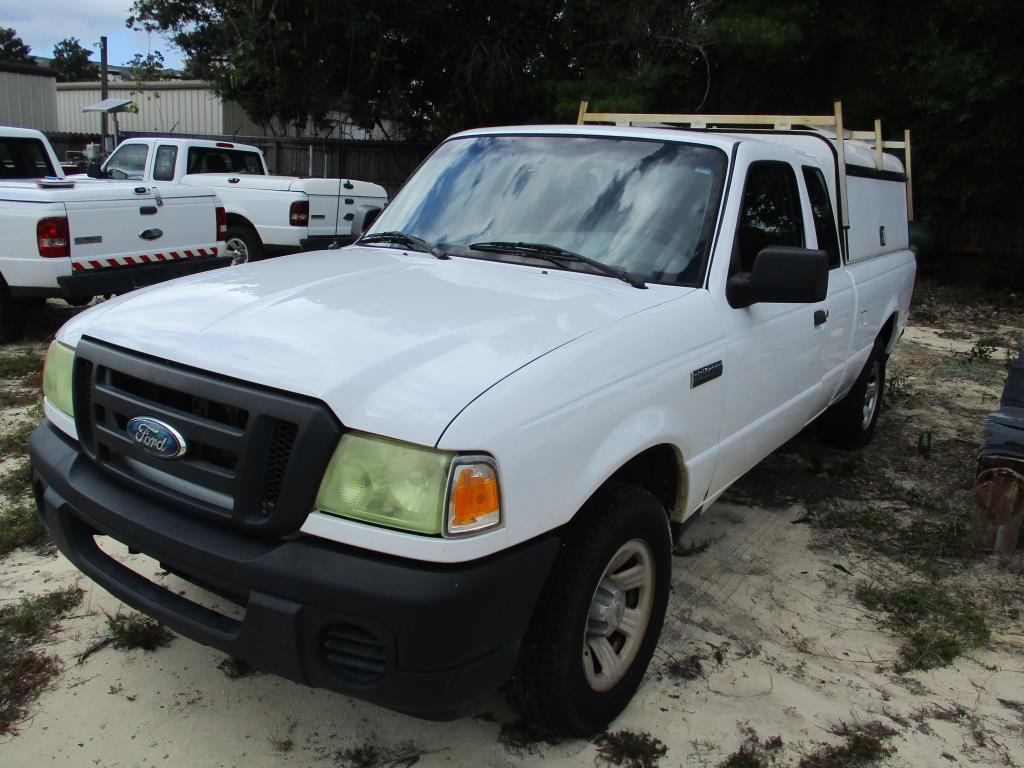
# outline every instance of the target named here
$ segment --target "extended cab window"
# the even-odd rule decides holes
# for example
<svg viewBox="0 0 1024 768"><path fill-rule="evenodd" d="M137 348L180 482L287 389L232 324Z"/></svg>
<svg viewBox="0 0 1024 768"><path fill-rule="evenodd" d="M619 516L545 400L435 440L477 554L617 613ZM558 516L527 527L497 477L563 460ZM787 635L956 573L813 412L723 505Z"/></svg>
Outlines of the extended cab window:
<svg viewBox="0 0 1024 768"><path fill-rule="evenodd" d="M250 151L226 149L217 147L194 147L189 149L187 163L187 173L191 174L208 173L232 173L252 175L263 175L264 171L259 153Z"/></svg>
<svg viewBox="0 0 1024 768"><path fill-rule="evenodd" d="M1 138L0 143L0 178L7 179L19 179L40 178L56 175L43 144L38 139L20 138Z"/></svg>
<svg viewBox="0 0 1024 768"><path fill-rule="evenodd" d="M807 189L816 236L818 249L826 251L829 257L829 269L835 269L841 264L840 251L833 210L825 179L820 169L806 166L802 170Z"/></svg>
<svg viewBox="0 0 1024 768"><path fill-rule="evenodd" d="M768 246L804 246L803 222L797 180L793 169L788 163L776 161L759 161L750 164L743 194L743 206L734 249L733 272L751 272L758 253Z"/></svg>
<svg viewBox="0 0 1024 768"><path fill-rule="evenodd" d="M154 162L153 177L156 180L169 181L174 179L175 166L178 150L176 146L170 145L162 145L157 148Z"/></svg>
<svg viewBox="0 0 1024 768"><path fill-rule="evenodd" d="M128 144L122 146L113 153L105 166L104 170L110 178L136 180L140 180L144 178L148 149L147 145L141 144Z"/></svg>

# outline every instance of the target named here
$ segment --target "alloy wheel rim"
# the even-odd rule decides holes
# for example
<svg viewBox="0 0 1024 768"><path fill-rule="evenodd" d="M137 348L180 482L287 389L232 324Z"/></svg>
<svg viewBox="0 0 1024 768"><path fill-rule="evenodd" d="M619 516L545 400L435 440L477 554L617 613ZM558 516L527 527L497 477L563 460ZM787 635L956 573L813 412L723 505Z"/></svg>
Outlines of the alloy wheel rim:
<svg viewBox="0 0 1024 768"><path fill-rule="evenodd" d="M871 372L866 386L862 410L862 429L868 429L869 428L879 403L880 387L880 372L877 360L872 366Z"/></svg>
<svg viewBox="0 0 1024 768"><path fill-rule="evenodd" d="M649 625L652 611L655 578L653 553L649 545L641 539L633 539L622 545L610 559L595 590L587 616L582 653L583 667L587 683L594 691L604 692L618 684L629 670L639 650Z"/></svg>
<svg viewBox="0 0 1024 768"><path fill-rule="evenodd" d="M232 265L244 264L248 262L248 250L244 241L241 238L233 237L228 239L225 245L225 249L231 260Z"/></svg>

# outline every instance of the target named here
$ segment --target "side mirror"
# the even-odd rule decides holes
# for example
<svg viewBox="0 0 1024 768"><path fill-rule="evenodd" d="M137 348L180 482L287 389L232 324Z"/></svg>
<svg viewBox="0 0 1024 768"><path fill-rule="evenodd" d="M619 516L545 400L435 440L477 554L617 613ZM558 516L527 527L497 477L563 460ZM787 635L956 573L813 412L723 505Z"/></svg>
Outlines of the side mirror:
<svg viewBox="0 0 1024 768"><path fill-rule="evenodd" d="M103 178L104 176L100 163L97 161L92 161L87 166L85 170L87 176L96 179Z"/></svg>
<svg viewBox="0 0 1024 768"><path fill-rule="evenodd" d="M358 239L371 227L383 210L381 206L372 206L365 205L357 207L353 214L351 229L351 236L353 241Z"/></svg>
<svg viewBox="0 0 1024 768"><path fill-rule="evenodd" d="M828 255L825 251L783 246L771 246L763 249L757 255L752 272L736 274L729 279L726 292L730 305L737 309L757 303L814 303L822 301L826 298L828 286Z"/></svg>
<svg viewBox="0 0 1024 768"><path fill-rule="evenodd" d="M108 178L115 180L124 180L128 179L128 174L122 170L116 168L103 172L103 175Z"/></svg>

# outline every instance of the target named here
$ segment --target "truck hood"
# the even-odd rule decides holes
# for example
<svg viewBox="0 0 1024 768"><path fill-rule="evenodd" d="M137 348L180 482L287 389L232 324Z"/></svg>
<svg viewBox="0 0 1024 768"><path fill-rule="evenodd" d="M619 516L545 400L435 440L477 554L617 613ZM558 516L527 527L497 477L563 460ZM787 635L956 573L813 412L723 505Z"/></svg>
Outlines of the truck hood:
<svg viewBox="0 0 1024 768"><path fill-rule="evenodd" d="M428 255L385 248L353 247L309 253L224 269L155 286L104 303L73 318L57 337L72 346L83 335L190 366L326 401L346 427L433 446L449 423L467 404L497 382L546 353L614 321L689 293L692 289L653 285L641 291L611 278L471 259L438 260Z"/></svg>

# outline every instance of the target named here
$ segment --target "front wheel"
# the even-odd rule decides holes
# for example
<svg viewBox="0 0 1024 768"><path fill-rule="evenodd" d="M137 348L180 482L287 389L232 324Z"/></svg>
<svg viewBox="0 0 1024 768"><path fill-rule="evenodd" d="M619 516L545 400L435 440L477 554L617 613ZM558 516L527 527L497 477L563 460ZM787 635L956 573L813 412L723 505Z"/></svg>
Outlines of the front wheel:
<svg viewBox="0 0 1024 768"><path fill-rule="evenodd" d="M639 686L657 644L667 606L671 568L671 538L666 511L651 493L624 483L610 483L596 493L569 528L565 543L521 648L517 666L506 688L511 703L525 716L543 728L563 735L586 736L602 729L626 707Z"/></svg>

